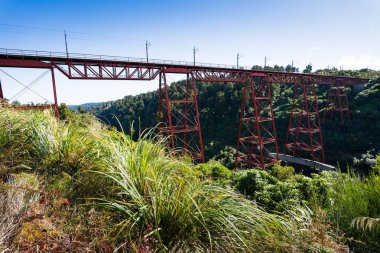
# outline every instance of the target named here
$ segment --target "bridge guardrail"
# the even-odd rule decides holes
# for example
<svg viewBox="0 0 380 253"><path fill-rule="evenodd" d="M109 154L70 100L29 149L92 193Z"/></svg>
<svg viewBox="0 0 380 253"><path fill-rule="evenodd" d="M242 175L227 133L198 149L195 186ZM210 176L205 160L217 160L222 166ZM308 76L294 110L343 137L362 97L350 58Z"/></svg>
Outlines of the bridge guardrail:
<svg viewBox="0 0 380 253"><path fill-rule="evenodd" d="M177 65L186 67L190 67L194 66L194 62L180 61L167 60L157 59L149 59L147 62L146 58L129 57L125 57L104 55L84 54L78 53L69 53L69 58L78 58L88 60L112 61L117 62L148 63L160 64L167 65ZM67 58L67 54L64 52L56 52L44 51L30 50L12 49L0 48L0 54L9 55L20 56L26 56L50 58ZM251 68L244 66L238 68L233 65L219 64L205 63L195 62L196 67L205 67L224 68L229 69L250 70Z"/></svg>

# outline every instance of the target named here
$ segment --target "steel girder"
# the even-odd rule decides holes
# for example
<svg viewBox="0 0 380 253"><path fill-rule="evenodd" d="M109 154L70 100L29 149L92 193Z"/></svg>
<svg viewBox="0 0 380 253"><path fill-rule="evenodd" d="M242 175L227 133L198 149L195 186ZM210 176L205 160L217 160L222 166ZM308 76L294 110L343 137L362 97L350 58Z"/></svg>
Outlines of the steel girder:
<svg viewBox="0 0 380 253"><path fill-rule="evenodd" d="M169 146L173 153L176 154L190 155L193 160L204 162L203 142L202 138L197 100L196 81L192 74L186 73L186 81L185 85L178 83L172 83L170 87L167 81L168 73L163 70L159 73L159 91L158 114L158 127L159 131L164 137L168 138ZM174 73L170 69L169 73Z"/></svg>
<svg viewBox="0 0 380 253"><path fill-rule="evenodd" d="M322 134L319 115L318 104L316 93L316 81L312 78L303 78L299 84L295 84L293 94L293 100L286 138L285 145L285 154L289 154L293 156L299 155L300 157L309 156L312 160L324 162L324 154Z"/></svg>
<svg viewBox="0 0 380 253"><path fill-rule="evenodd" d="M238 133L237 150L236 154L235 167L239 165L242 167L260 167L263 169L272 165L278 161L278 149L275 124L273 111L271 91L271 84L266 76L260 76L256 75L244 80L239 128ZM271 157L270 153L276 153L275 157Z"/></svg>
<svg viewBox="0 0 380 253"><path fill-rule="evenodd" d="M47 62L30 59L6 59L8 58L2 59L0 57L0 67L6 67L25 68L43 68L48 69L51 67L51 63Z"/></svg>
<svg viewBox="0 0 380 253"><path fill-rule="evenodd" d="M200 81L207 82L241 82L242 79L246 79L251 74L248 72L244 72L236 70L218 69L201 69L197 68L192 71L196 79Z"/></svg>
<svg viewBox="0 0 380 253"><path fill-rule="evenodd" d="M102 80L152 80L156 78L159 73L159 69L151 66L146 66L130 64L106 63L101 63L73 62L57 62L55 61L51 63L61 72L70 79L79 79Z"/></svg>

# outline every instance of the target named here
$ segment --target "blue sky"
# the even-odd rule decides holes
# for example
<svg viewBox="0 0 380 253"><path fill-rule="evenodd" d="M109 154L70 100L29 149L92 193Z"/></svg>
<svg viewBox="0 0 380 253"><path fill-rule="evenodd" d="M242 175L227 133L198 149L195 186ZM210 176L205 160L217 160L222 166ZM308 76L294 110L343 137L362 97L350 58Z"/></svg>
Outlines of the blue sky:
<svg viewBox="0 0 380 253"><path fill-rule="evenodd" d="M294 60L294 64L302 70L310 61L315 69L335 66L349 69L369 67L380 70L380 0L330 0L310 1L292 0L282 1L278 0L256 1L241 0L145 1L78 0L74 1L0 0L0 48L10 48L55 51L65 51L63 31L67 30L69 51L74 52L139 57L145 57L145 40L149 40L151 44L149 51L150 58L192 61L192 47L198 47L197 61L224 64L235 64L237 51L241 53L240 66L264 65L264 57L268 56L268 65L285 65ZM58 101L73 104L97 101L106 101L157 89L158 80L150 82L122 81L85 81L69 80L57 73ZM18 69L2 69L27 85L45 71L43 70ZM9 99L23 87L0 71L0 76L5 94ZM45 76L33 89L52 102L50 74ZM18 99L23 102L42 102L39 97L29 91Z"/></svg>

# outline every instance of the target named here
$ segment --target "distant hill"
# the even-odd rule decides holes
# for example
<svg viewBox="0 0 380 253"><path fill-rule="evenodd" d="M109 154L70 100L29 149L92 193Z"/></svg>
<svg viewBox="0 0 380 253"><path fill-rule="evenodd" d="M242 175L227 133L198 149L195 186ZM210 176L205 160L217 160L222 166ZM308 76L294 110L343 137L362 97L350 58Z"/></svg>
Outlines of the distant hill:
<svg viewBox="0 0 380 253"><path fill-rule="evenodd" d="M105 102L89 102L91 103L86 103L79 105L70 105L68 106L70 109L77 110L81 105L85 111L87 111L91 108L97 106L99 106Z"/></svg>

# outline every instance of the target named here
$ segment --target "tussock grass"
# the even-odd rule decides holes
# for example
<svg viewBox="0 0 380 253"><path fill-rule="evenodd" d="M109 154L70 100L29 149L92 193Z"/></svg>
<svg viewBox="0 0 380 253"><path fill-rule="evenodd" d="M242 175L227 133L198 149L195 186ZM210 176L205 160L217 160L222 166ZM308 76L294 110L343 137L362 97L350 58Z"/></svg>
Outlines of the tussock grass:
<svg viewBox="0 0 380 253"><path fill-rule="evenodd" d="M170 157L161 143L152 143L144 139L134 142L125 136L120 142L106 141L112 150L112 156L104 157L109 168L106 172L99 172L109 178L115 183L116 194L113 198L97 199L97 205L114 211L122 218L118 227L119 233L126 235L130 240L125 243L125 247L131 247L138 251L139 245L153 249L185 251L190 252L199 251L232 252L280 249L284 240L289 234L290 225L283 219L265 212L254 203L249 201L230 188L223 188L209 182L201 181L192 165L183 160ZM138 240L133 238L138 233Z"/></svg>
<svg viewBox="0 0 380 253"><path fill-rule="evenodd" d="M350 171L346 173L329 174L329 189L328 194L331 202L327 210L330 218L337 228L341 229L345 234L345 236L354 238L354 240L347 240L350 247L357 251L374 252L379 249L380 243L378 239L380 234L380 226L378 226L378 218L380 215L380 175L375 170L368 177L362 177Z"/></svg>

